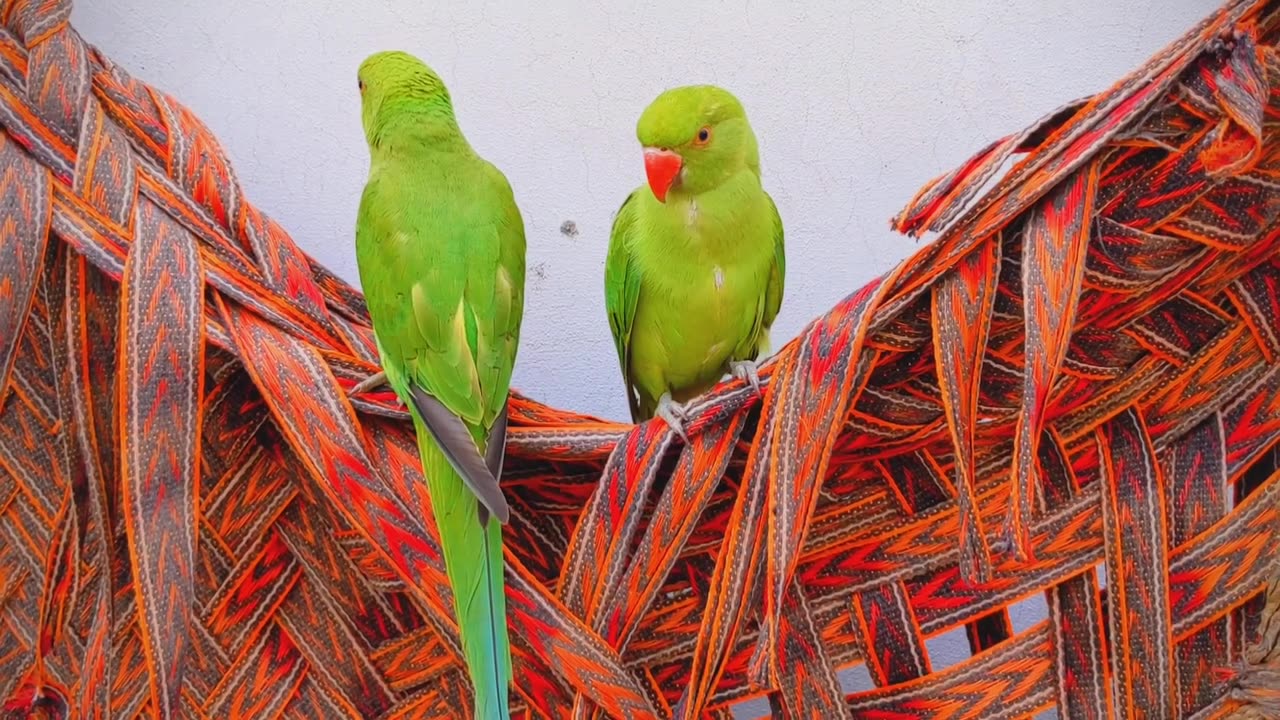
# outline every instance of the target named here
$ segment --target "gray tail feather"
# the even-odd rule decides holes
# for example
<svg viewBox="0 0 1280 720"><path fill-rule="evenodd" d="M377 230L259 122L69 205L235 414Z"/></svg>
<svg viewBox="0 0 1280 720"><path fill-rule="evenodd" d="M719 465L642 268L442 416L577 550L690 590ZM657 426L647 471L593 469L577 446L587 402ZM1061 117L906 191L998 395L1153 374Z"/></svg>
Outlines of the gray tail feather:
<svg viewBox="0 0 1280 720"><path fill-rule="evenodd" d="M450 464L479 500L481 525L486 525L490 513L504 524L509 521L510 511L497 479L498 474L493 471L495 467L500 472L504 454L506 427L506 405L489 438L487 457L482 457L471 434L463 422L439 401L420 387L414 385L411 389L414 405L426 427ZM494 451L495 443L499 449ZM501 437L497 432L500 427Z"/></svg>

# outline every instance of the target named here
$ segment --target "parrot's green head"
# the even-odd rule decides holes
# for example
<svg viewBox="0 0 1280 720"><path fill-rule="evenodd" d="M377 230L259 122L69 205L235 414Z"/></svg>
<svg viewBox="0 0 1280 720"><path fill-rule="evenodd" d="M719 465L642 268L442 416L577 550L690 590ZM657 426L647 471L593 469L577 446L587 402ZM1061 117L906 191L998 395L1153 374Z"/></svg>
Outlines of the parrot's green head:
<svg viewBox="0 0 1280 720"><path fill-rule="evenodd" d="M674 88L663 92L644 110L637 124L637 137L644 150L646 173L651 190L659 201L666 202L667 194L673 190L693 195L714 189L743 170L759 171L757 143L740 102L728 91L710 84Z"/></svg>
<svg viewBox="0 0 1280 720"><path fill-rule="evenodd" d="M364 60L358 69L358 85L361 96L363 128L371 149L408 137L447 139L459 134L449 93L438 74L418 58L401 51L384 51L373 54Z"/></svg>

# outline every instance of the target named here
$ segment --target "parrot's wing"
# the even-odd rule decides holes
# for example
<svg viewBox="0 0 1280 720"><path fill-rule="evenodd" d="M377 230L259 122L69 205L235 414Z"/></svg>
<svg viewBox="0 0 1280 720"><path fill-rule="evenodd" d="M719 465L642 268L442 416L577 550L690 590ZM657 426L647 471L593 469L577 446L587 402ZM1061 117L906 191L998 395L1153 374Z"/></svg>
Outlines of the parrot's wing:
<svg viewBox="0 0 1280 720"><path fill-rule="evenodd" d="M510 185L504 174L489 162L482 161L481 166L487 188L493 199L493 230L496 234L495 255L487 256L481 266L490 272L481 279L473 273L473 282L468 285L467 298L473 310L477 327L474 354L481 394L484 401L482 424L489 428L485 442L485 462L496 482L501 478L505 452L510 383L517 354L523 314L526 260L526 242L524 224Z"/></svg>
<svg viewBox="0 0 1280 720"><path fill-rule="evenodd" d="M763 327L766 332L770 328L780 309L784 292L785 268L784 232L781 218L775 203L766 192L765 197L769 204L774 225L774 263L771 270L765 297L765 304L763 314Z"/></svg>
<svg viewBox="0 0 1280 720"><path fill-rule="evenodd" d="M605 279L605 293L606 309L625 386L630 410L633 422L640 422L639 400L631 377L629 358L630 338L640 290L640 277L630 258L626 237L633 226L636 191L629 195L618 211L612 229L606 262Z"/></svg>
<svg viewBox="0 0 1280 720"><path fill-rule="evenodd" d="M481 523L491 513L505 524L509 519L509 508L489 461L482 456L472 429L483 424L485 407L474 343L478 343L477 318L485 315L453 293L445 292L453 283L436 284L429 293L423 281L413 284L409 299L415 328L425 342L423 351L405 361L413 404L431 434L452 466L482 504ZM493 429L505 436L505 424L495 423L486 440L486 446L505 445L505 437L493 438Z"/></svg>
<svg viewBox="0 0 1280 720"><path fill-rule="evenodd" d="M770 329L780 309L784 291L785 269L784 233L780 215L771 197L766 192L764 196L768 206L773 226L773 260L763 293L758 297L751 331L734 350L733 357L737 359L748 359L759 360L770 352Z"/></svg>
<svg viewBox="0 0 1280 720"><path fill-rule="evenodd" d="M482 505L480 516L482 524L487 520L486 508L503 523L509 522L509 508L499 484L505 452L509 390L522 320L525 265L525 239L523 222L506 177L489 162L483 160L473 198L491 198L491 203L480 203L467 231L467 268L460 296L438 290L440 283L449 288L456 284L437 276L432 292L412 292L414 315L424 336L451 337L446 346L463 352L424 355L420 384L440 401L433 419L426 414L421 403L415 403L432 434L440 444L450 462ZM471 431L466 426L486 428L483 457L474 439L458 430Z"/></svg>

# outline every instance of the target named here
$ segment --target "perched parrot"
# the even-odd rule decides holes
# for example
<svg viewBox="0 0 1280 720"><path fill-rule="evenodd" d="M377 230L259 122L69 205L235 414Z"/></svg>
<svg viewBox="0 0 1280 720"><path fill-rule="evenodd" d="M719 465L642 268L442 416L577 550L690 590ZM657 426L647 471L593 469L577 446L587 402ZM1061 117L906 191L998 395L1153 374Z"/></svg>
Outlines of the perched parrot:
<svg viewBox="0 0 1280 720"><path fill-rule="evenodd" d="M505 175L474 152L458 126L448 92L438 75L421 61L403 52L380 52L367 58L358 70L363 125L370 153L370 171L358 209L356 248L359 273L387 382L410 411L456 610L464 655L474 688L476 719L510 718L508 703L511 666L504 588L501 524L509 520L509 508L498 482L503 465L508 393L522 321L526 246L523 222Z"/></svg>
<svg viewBox="0 0 1280 720"><path fill-rule="evenodd" d="M634 423L659 415L687 441L685 402L716 384L728 372L759 390L756 360L769 352L769 329L779 311L784 289L785 262L782 220L773 201L761 186L757 142L739 100L722 88L702 84L671 89L658 96L642 113L636 125L648 182L631 193L619 209L612 228L605 273L606 308Z"/></svg>

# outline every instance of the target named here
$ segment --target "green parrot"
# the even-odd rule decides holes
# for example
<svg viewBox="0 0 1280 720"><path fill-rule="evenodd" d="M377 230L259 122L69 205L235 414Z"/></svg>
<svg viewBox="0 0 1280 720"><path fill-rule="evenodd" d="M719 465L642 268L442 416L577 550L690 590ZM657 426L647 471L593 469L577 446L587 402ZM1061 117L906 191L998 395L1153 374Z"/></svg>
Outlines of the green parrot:
<svg viewBox="0 0 1280 720"><path fill-rule="evenodd" d="M509 508L499 484L504 456L509 385L516 356L523 310L526 243L522 218L505 175L474 152L458 126L448 92L438 75L420 60L403 52L379 52L367 58L358 69L363 125L370 153L370 170L357 213L356 248L359 273L381 360L384 377L411 414L455 606L463 651L474 689L476 719L507 718L511 665L503 576L502 523L509 521Z"/></svg>
<svg viewBox="0 0 1280 720"><path fill-rule="evenodd" d="M606 308L634 423L660 415L687 443L685 402L715 385L728 372L760 391L756 360L769 352L769 331L782 303L785 269L783 226L776 206L761 184L757 142L740 102L728 91L708 84L675 88L660 94L642 113L636 125L648 182L628 195L614 219L605 270Z"/></svg>

